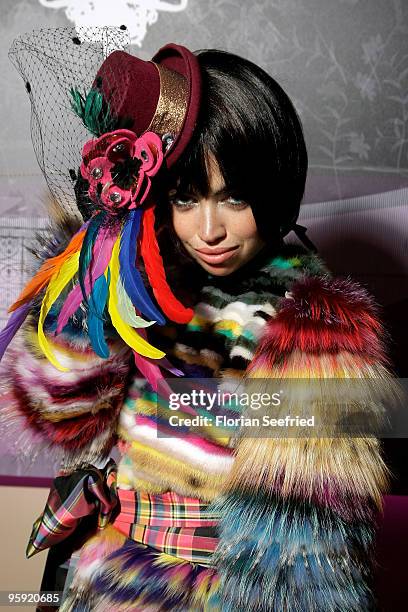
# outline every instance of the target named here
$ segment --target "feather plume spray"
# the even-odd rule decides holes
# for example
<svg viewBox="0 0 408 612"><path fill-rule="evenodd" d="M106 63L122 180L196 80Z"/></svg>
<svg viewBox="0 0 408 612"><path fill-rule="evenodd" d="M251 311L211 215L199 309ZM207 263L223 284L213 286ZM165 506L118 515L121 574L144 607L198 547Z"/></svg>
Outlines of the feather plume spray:
<svg viewBox="0 0 408 612"><path fill-rule="evenodd" d="M135 364L140 372L146 379L150 384L153 390L156 392L158 391L158 385L160 380L164 379L159 366L149 361L138 353L133 350Z"/></svg>
<svg viewBox="0 0 408 612"><path fill-rule="evenodd" d="M79 258L78 279L84 301L87 305L87 297L85 285L85 278L87 270L91 263L94 247L101 225L106 217L103 213L99 213L91 218L82 244Z"/></svg>
<svg viewBox="0 0 408 612"><path fill-rule="evenodd" d="M73 236L65 250L59 254L46 260L36 274L27 284L16 301L9 307L8 311L12 313L5 327L0 333L0 360L1 360L8 346L28 315L34 299L49 282L54 275L56 275L63 265L80 247L84 238L86 229L88 222L85 222Z"/></svg>
<svg viewBox="0 0 408 612"><path fill-rule="evenodd" d="M167 400L172 390L166 382L160 369L160 365L163 365L160 359L157 363L153 363L146 358L133 351L135 364L141 373L147 380L150 384L155 392L158 392L159 382L161 382L160 386L160 390L164 395ZM145 340L147 336L146 330L140 330L140 334ZM185 374L178 369L179 374L175 374L183 376Z"/></svg>
<svg viewBox="0 0 408 612"><path fill-rule="evenodd" d="M171 291L166 279L163 263L160 253L155 233L154 226L155 219L154 212L155 205L149 207L144 211L143 218L143 224L141 242L140 241L141 252L151 287L158 303L166 315L173 321L179 323L186 323L190 321L193 315L193 309L185 307L180 303Z"/></svg>
<svg viewBox="0 0 408 612"><path fill-rule="evenodd" d="M163 316L153 303L145 288L143 281L139 272L135 266L135 261L137 254L137 242L140 226L141 217L146 215L146 212L139 208L130 212L122 231L119 255L120 269L120 277L124 287L135 307L143 314L155 320L158 324L162 325L166 322Z"/></svg>
<svg viewBox="0 0 408 612"><path fill-rule="evenodd" d="M71 108L81 119L86 128L95 136L99 136L113 129L116 122L116 117L112 115L109 104L104 99L102 93L92 88L88 93L83 95L76 88L71 88L70 93L72 98L71 103Z"/></svg>
<svg viewBox="0 0 408 612"><path fill-rule="evenodd" d="M117 283L119 276L119 252L121 241L121 235L116 240L112 253L111 260L109 266L111 277L109 288L108 308L112 323L118 333L127 344L138 353L154 359L164 357L164 352L154 347L141 337L133 328L123 321L118 309Z"/></svg>
<svg viewBox="0 0 408 612"><path fill-rule="evenodd" d="M91 344L93 349L97 355L105 359L109 357L109 349L104 336L104 320L103 316L107 300L109 283L109 274L107 279L103 273L94 283L90 297L93 306L88 311L88 332Z"/></svg>
<svg viewBox="0 0 408 612"><path fill-rule="evenodd" d="M51 349L44 333L43 327L45 319L51 307L67 284L71 280L78 270L80 252L76 252L67 259L53 276L50 281L42 302L38 323L38 338L40 347L49 360L55 367L61 371L69 371L69 369L61 365L57 360Z"/></svg>
<svg viewBox="0 0 408 612"><path fill-rule="evenodd" d="M84 279L84 284L87 295L91 294L93 279L96 279L105 272L111 257L113 246L117 237L109 227L102 227L99 231L98 236L94 245L93 259L88 269ZM80 285L76 284L68 295L59 314L57 323L56 334L60 333L68 321L69 317L71 317L79 307L83 299L83 295Z"/></svg>
<svg viewBox="0 0 408 612"><path fill-rule="evenodd" d="M118 309L121 316L124 321L129 325L136 328L142 328L147 327L153 325L156 321L147 321L138 315L137 315L134 307L119 277L117 286L118 302Z"/></svg>
<svg viewBox="0 0 408 612"><path fill-rule="evenodd" d="M48 259L43 263L40 269L35 275L27 284L16 301L9 307L8 312L12 312L25 303L32 300L49 282L51 278L61 267L69 257L80 249L85 236L86 228L88 223L87 221L72 238L67 247L63 252L56 256Z"/></svg>

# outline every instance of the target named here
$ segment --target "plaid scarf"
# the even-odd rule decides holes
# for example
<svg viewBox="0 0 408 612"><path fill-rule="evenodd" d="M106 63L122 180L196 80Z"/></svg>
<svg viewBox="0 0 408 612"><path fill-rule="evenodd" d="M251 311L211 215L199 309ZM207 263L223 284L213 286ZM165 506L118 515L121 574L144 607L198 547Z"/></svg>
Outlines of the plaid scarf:
<svg viewBox="0 0 408 612"><path fill-rule="evenodd" d="M145 544L155 549L180 558L205 565L210 565L209 560L218 543L217 525L218 521L218 514L211 513L208 508L209 504L203 502L196 498L180 495L172 491L162 494L150 494L132 490L118 489L121 510L112 525L129 538L137 542Z"/></svg>
<svg viewBox="0 0 408 612"><path fill-rule="evenodd" d="M209 565L209 558L215 550L218 542L217 531L218 516L208 510L208 504L195 498L179 495L174 492L156 495L116 488L117 465L111 458L103 470L90 466L76 470L68 476L59 476L55 478L43 513L35 521L26 551L27 558L62 541L73 533L83 518L93 513L97 514L97 530L104 529L110 521L122 533L134 541L146 544L157 550L200 564Z"/></svg>
<svg viewBox="0 0 408 612"><path fill-rule="evenodd" d="M101 470L91 465L76 470L67 476L57 476L53 482L44 511L37 519L33 525L26 551L26 557L29 558L38 552L59 543L75 531L80 522L85 517L97 512L97 530L104 529L111 519L113 511L117 509L118 503L116 488L117 465L111 458L103 470Z"/></svg>

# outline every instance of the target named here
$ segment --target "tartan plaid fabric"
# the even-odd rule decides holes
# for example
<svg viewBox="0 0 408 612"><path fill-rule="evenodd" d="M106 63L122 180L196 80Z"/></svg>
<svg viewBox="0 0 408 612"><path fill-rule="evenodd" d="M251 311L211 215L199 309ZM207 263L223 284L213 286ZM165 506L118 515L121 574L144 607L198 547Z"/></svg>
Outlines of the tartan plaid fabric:
<svg viewBox="0 0 408 612"><path fill-rule="evenodd" d="M62 541L74 532L80 520L84 517L97 511L97 529L104 529L109 522L113 511L117 507L118 501L116 487L117 465L112 458L102 470L91 465L78 469L66 476L57 476L54 480L44 511L34 523L26 551L26 557L29 558L38 552L56 544Z"/></svg>
<svg viewBox="0 0 408 612"><path fill-rule="evenodd" d="M133 540L150 546L162 552L179 557L185 560L206 565L211 565L210 559L218 543L217 527L219 518L217 514L211 513L208 509L209 505L195 498L180 495L172 491L162 494L151 494L131 490L117 489L121 510L113 522L114 527Z"/></svg>

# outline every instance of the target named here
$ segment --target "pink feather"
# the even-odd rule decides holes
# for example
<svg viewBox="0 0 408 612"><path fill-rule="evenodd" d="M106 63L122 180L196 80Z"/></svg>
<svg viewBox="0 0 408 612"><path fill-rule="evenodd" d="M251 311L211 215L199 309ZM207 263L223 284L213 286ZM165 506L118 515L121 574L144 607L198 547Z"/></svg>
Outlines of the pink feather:
<svg viewBox="0 0 408 612"><path fill-rule="evenodd" d="M137 353L133 351L136 366L152 387L155 392L158 392L159 381L161 383L160 386L161 395L167 399L173 391L165 380L159 365L162 360L156 360L157 364ZM195 416L198 414L194 409L188 406L183 406L183 411ZM163 362L162 365L167 369L169 369L170 362L166 358L162 358ZM137 332L145 339L147 339L147 334L145 329L141 329Z"/></svg>
<svg viewBox="0 0 408 612"><path fill-rule="evenodd" d="M133 351L135 363L138 369L151 385L153 390L157 392L159 381L164 378L159 367L146 359L141 355Z"/></svg>
<svg viewBox="0 0 408 612"><path fill-rule="evenodd" d="M111 228L100 228L98 236L93 249L93 257L91 265L88 269L85 276L85 287L87 296L91 294L92 286L96 279L104 273L110 260L113 248L117 235L113 235ZM60 333L67 323L69 318L73 315L83 301L83 297L80 285L78 283L70 292L67 297L59 314L57 323L56 334Z"/></svg>

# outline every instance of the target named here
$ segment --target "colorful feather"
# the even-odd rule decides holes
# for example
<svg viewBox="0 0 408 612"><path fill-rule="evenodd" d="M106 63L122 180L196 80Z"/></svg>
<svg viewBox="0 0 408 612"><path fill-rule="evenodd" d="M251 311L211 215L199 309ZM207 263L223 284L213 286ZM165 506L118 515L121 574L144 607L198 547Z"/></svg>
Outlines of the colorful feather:
<svg viewBox="0 0 408 612"><path fill-rule="evenodd" d="M91 292L92 282L105 272L111 257L112 250L117 236L115 236L110 228L101 228L98 234L94 247L93 258L85 276L84 283L85 291L88 296ZM82 289L78 283L67 296L59 315L58 318L56 333L60 333L68 321L69 317L72 316L79 307L83 299Z"/></svg>
<svg viewBox="0 0 408 612"><path fill-rule="evenodd" d="M109 349L104 336L104 321L103 316L106 304L108 293L108 281L103 273L95 282L90 297L93 306L88 311L88 332L91 344L96 354L105 359L109 357Z"/></svg>
<svg viewBox="0 0 408 612"><path fill-rule="evenodd" d="M142 328L147 327L153 325L156 321L147 321L141 317L136 314L135 309L124 287L120 278L119 277L117 286L118 304L118 309L123 320L129 325L136 328Z"/></svg>
<svg viewBox="0 0 408 612"><path fill-rule="evenodd" d="M155 358L160 358L164 356L164 352L154 347L147 342L131 327L123 321L118 310L117 283L119 276L119 252L121 240L119 236L113 248L111 260L109 267L111 275L111 281L109 287L109 291L108 308L112 323L123 340L136 352L148 357Z"/></svg>
<svg viewBox="0 0 408 612"><path fill-rule="evenodd" d="M105 102L103 94L95 89L91 89L87 94L81 94L77 89L71 88L70 93L72 98L71 103L72 110L79 116L85 126L90 132L96 136L100 136L104 133L115 129L116 117L111 114L109 103Z"/></svg>
<svg viewBox="0 0 408 612"><path fill-rule="evenodd" d="M87 222L72 238L66 249L60 254L45 261L42 265L40 269L33 278L29 281L16 301L9 307L8 312L12 312L28 301L30 301L48 284L53 275L57 273L58 271L72 254L76 252L80 249L85 236Z"/></svg>
<svg viewBox="0 0 408 612"><path fill-rule="evenodd" d="M179 302L171 291L166 279L164 268L158 245L154 228L155 217L154 214L154 205L144 210L143 219L143 226L141 244L141 252L151 287L158 303L166 315L173 321L180 323L187 323L192 319L193 313L193 309L185 307Z"/></svg>
<svg viewBox="0 0 408 612"><path fill-rule="evenodd" d="M31 301L23 304L16 310L10 316L6 325L0 333L0 361L3 356L9 344L16 333L23 323L27 316L29 312L31 305Z"/></svg>
<svg viewBox="0 0 408 612"><path fill-rule="evenodd" d="M150 384L153 390L157 392L158 388L158 384L160 380L165 380L158 366L150 362L145 358L133 350L135 363L137 367L140 372L146 379Z"/></svg>
<svg viewBox="0 0 408 612"><path fill-rule="evenodd" d="M133 351L135 363L136 366L149 383L154 391L158 393L160 389L160 395L168 400L173 391L166 381L161 371L159 366L149 361L148 359ZM193 414L197 414L195 410Z"/></svg>
<svg viewBox="0 0 408 612"><path fill-rule="evenodd" d="M149 317L162 326L165 322L164 317L153 303L145 288L143 281L139 272L135 265L137 254L137 238L139 233L141 216L147 213L139 208L130 212L122 231L119 254L120 270L120 275L123 285L133 304L141 313Z"/></svg>
<svg viewBox="0 0 408 612"><path fill-rule="evenodd" d="M176 376L185 376L185 373L181 370L173 365L166 357L163 357L160 361L159 365L165 369L172 373Z"/></svg>
<svg viewBox="0 0 408 612"><path fill-rule="evenodd" d="M160 390L167 400L172 390L166 382L164 377L160 369L160 366L173 372L177 376L184 376L184 373L173 366L171 366L170 362L165 358L156 361L156 363L152 363L148 358L144 357L133 351L135 364L140 372L150 384L152 388L157 393L159 389L159 381L160 383ZM141 330L139 334L146 339L147 334L145 330Z"/></svg>
<svg viewBox="0 0 408 612"><path fill-rule="evenodd" d="M67 284L71 280L78 270L80 252L76 252L63 263L60 268L51 279L44 297L41 307L38 324L38 338L40 347L49 360L55 367L61 371L69 371L69 369L61 365L56 358L51 349L44 333L43 327L45 319L51 307Z"/></svg>
<svg viewBox="0 0 408 612"><path fill-rule="evenodd" d="M92 260L92 256L95 244L101 224L106 216L102 213L93 217L90 221L82 244L79 259L78 278L82 293L83 299L87 304L87 297L85 285L85 277Z"/></svg>

